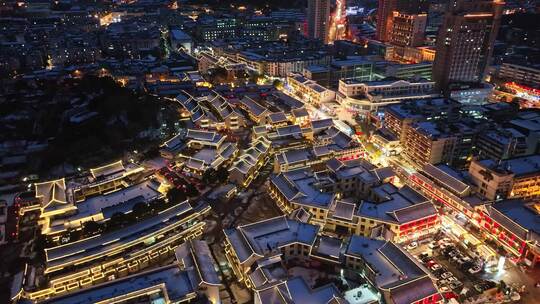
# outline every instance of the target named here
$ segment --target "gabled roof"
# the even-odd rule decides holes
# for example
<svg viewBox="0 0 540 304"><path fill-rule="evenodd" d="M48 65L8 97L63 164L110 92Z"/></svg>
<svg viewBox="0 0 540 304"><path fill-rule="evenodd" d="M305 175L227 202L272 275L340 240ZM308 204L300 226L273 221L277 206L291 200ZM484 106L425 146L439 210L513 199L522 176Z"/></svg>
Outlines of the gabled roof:
<svg viewBox="0 0 540 304"><path fill-rule="evenodd" d="M276 130L278 135L281 136L289 136L293 135L302 134L302 131L300 126L296 125L289 125L291 126L286 126L277 128Z"/></svg>
<svg viewBox="0 0 540 304"><path fill-rule="evenodd" d="M532 234L536 234L535 239L540 235L540 214L534 203L525 201L521 199L510 199L497 202L488 207L489 216L499 224L523 240L527 240L531 239Z"/></svg>
<svg viewBox="0 0 540 304"><path fill-rule="evenodd" d="M415 294L414 286L416 281L424 277L428 278L429 283L433 284L425 269L418 264L411 255L394 243L384 240L373 239L361 236L353 235L348 246L345 254L349 256L363 259L368 266L375 274L375 283L378 288L392 290L401 286L410 286L407 289L411 295Z"/></svg>
<svg viewBox="0 0 540 304"><path fill-rule="evenodd" d="M198 120L204 116L204 113L199 105L198 101L192 96L183 90L182 93L177 96L176 99L186 110L190 112L193 121L197 121Z"/></svg>
<svg viewBox="0 0 540 304"><path fill-rule="evenodd" d="M218 286L222 284L215 270L215 263L208 245L205 241L197 240L188 240L175 249L175 254L177 261L182 262L185 270L191 271L192 273L196 275L196 279L200 284L204 284Z"/></svg>
<svg viewBox="0 0 540 304"><path fill-rule="evenodd" d="M326 162L327 168L334 172L335 172L344 167L344 163L341 161L335 158L332 158Z"/></svg>
<svg viewBox="0 0 540 304"><path fill-rule="evenodd" d="M337 288L333 284L329 284L313 289L309 287L302 277L295 277L288 280L272 286L266 289L256 292L255 296L258 298L259 303L264 304L317 304L340 303L346 303Z"/></svg>
<svg viewBox="0 0 540 304"><path fill-rule="evenodd" d="M438 292L434 285L432 280L426 276L398 287L397 287L391 291L391 296L393 303L398 304L406 304L415 303L421 300L429 297L438 293Z"/></svg>
<svg viewBox="0 0 540 304"><path fill-rule="evenodd" d="M305 117L309 116L309 115L308 111L304 108L296 108L298 109L293 109L292 112L293 116L297 118L300 117Z"/></svg>
<svg viewBox="0 0 540 304"><path fill-rule="evenodd" d="M291 220L284 216L279 216L273 218L238 227L225 232L236 254L241 262L248 260L250 256L256 255L261 257L271 253L271 251L292 243L296 242L311 246L314 242L319 230L318 226Z"/></svg>
<svg viewBox="0 0 540 304"><path fill-rule="evenodd" d="M225 159L228 159L234 155L238 150L237 145L234 143L226 143L226 144L222 146L218 152L219 156L220 156Z"/></svg>
<svg viewBox="0 0 540 304"><path fill-rule="evenodd" d="M285 122L287 121L287 117L285 116L284 112L280 111L281 112L277 112L269 114L268 117L271 123L278 123Z"/></svg>
<svg viewBox="0 0 540 304"><path fill-rule="evenodd" d="M99 167L90 169L90 171L92 175L95 179L103 178L120 172L125 171L122 160L116 162Z"/></svg>
<svg viewBox="0 0 540 304"><path fill-rule="evenodd" d="M184 140L183 142L184 136L184 135L180 133L179 133L163 143L160 147L174 152L177 151L179 151L182 146L184 145Z"/></svg>
<svg viewBox="0 0 540 304"><path fill-rule="evenodd" d="M434 178L441 183L445 185L456 193L459 194L463 194L470 189L470 186L466 184L462 181L447 172L436 166L431 164L425 164L422 169L424 172Z"/></svg>
<svg viewBox="0 0 540 304"><path fill-rule="evenodd" d="M381 191L380 197L386 199L378 203L363 201L358 208L357 215L363 217L375 219L386 222L390 222L398 224L403 224L437 214L436 210L431 202L410 187L406 186L399 189L390 184L384 184L380 186L371 188ZM388 186L387 189L383 189L384 186Z"/></svg>
<svg viewBox="0 0 540 304"><path fill-rule="evenodd" d="M353 216L355 211L356 205L352 203L348 203L343 201L337 201L335 207L334 213L333 216L339 218L349 220L349 221L353 219Z"/></svg>
<svg viewBox="0 0 540 304"><path fill-rule="evenodd" d="M40 183L35 183L35 197L41 199L41 204L42 208L46 208L51 206L67 204L68 203L66 195L66 186L65 180L64 178L56 180Z"/></svg>
<svg viewBox="0 0 540 304"><path fill-rule="evenodd" d="M262 115L267 112L268 112L268 109L264 107L251 98L247 96L246 96L240 100L240 103L252 114L258 117Z"/></svg>
<svg viewBox="0 0 540 304"><path fill-rule="evenodd" d="M334 124L332 118L326 118L328 119L312 120L311 123L312 127L314 130L315 131L321 129L326 129L332 127Z"/></svg>
<svg viewBox="0 0 540 304"><path fill-rule="evenodd" d="M269 149L271 145L271 143L269 140L264 137L261 137L257 139L257 141L251 145L261 153L266 153Z"/></svg>
<svg viewBox="0 0 540 304"><path fill-rule="evenodd" d="M190 139L196 140L203 141L213 142L219 135L215 132L199 130L192 129L188 129L186 137Z"/></svg>

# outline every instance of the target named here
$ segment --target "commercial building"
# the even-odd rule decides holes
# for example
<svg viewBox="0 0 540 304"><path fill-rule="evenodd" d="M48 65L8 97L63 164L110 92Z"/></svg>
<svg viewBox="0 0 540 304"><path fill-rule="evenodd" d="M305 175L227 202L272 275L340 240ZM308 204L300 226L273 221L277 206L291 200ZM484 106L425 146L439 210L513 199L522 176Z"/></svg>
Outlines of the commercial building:
<svg viewBox="0 0 540 304"><path fill-rule="evenodd" d="M324 53L307 55L303 56L299 56L291 58L276 57L272 59L268 60L262 60L264 64L264 73L266 73L270 76L277 77L285 77L291 73L301 73L304 68L314 65L327 65L331 62L331 58L328 54Z"/></svg>
<svg viewBox="0 0 540 304"><path fill-rule="evenodd" d="M440 220L437 212L433 204L424 196L415 190L407 186L398 188L389 183L385 183L373 188L370 191L369 201L364 201L359 205L357 213L359 220L360 235L385 239L397 243L406 243L427 238L438 232L440 227Z"/></svg>
<svg viewBox="0 0 540 304"><path fill-rule="evenodd" d="M540 261L540 233L539 229L540 207L538 203L534 202L527 202L520 199L511 199L494 203L486 208L485 212L481 213L482 217L480 223L485 232L486 237L500 245L513 256L517 257L527 265L533 267L537 266Z"/></svg>
<svg viewBox="0 0 540 304"><path fill-rule="evenodd" d="M444 299L431 279L427 270L415 261L415 258L403 249L391 242L387 241L358 236L352 236L345 253L345 264L348 270L362 271L370 282L374 286L379 290L385 303L393 304L406 303L416 304L427 303L443 303Z"/></svg>
<svg viewBox="0 0 540 304"><path fill-rule="evenodd" d="M193 41L192 39L188 34L183 31L179 29L170 29L170 36L169 38L172 49L178 52L183 51L189 54L191 54L193 50Z"/></svg>
<svg viewBox="0 0 540 304"><path fill-rule="evenodd" d="M307 36L310 38L314 38L319 39L326 43L329 37L330 15L330 0L308 0L307 17Z"/></svg>
<svg viewBox="0 0 540 304"><path fill-rule="evenodd" d="M424 62L431 62L435 61L436 51L434 47L426 46L421 46L419 47L405 47L401 59L409 63L416 63L416 64Z"/></svg>
<svg viewBox="0 0 540 304"><path fill-rule="evenodd" d="M424 43L424 33L427 21L427 14L411 14L395 11L393 13L392 27L390 30L390 43L400 47L413 47L422 46Z"/></svg>
<svg viewBox="0 0 540 304"><path fill-rule="evenodd" d="M271 149L276 153L290 149L307 147L312 134L311 130L307 128L303 128L297 124L289 125L278 127L272 130L267 130L265 126L254 127L253 130L252 138L255 139L261 136L265 137L271 144Z"/></svg>
<svg viewBox="0 0 540 304"><path fill-rule="evenodd" d="M165 142L160 147L160 154L165 158L173 160L186 172L200 178L210 168L216 170L231 163L237 155L239 151L236 144L225 141L227 137L216 132L192 129L188 129L187 132L181 132Z"/></svg>
<svg viewBox="0 0 540 304"><path fill-rule="evenodd" d="M289 303L343 303L344 299L338 289L332 284L327 284L315 289L310 288L303 278L289 275L285 265L292 260L308 262L313 258L316 250L314 245L319 242L319 227L288 218L284 216L280 216L231 229L225 231L225 253L228 261L238 281L254 291L254 303L263 304L274 304L276 298L283 299Z"/></svg>
<svg viewBox="0 0 540 304"><path fill-rule="evenodd" d="M478 209L487 202L474 193L474 185L470 184L459 172L445 165L436 165L426 164L417 172L412 174L408 182L410 186L416 189L435 202L449 209L462 214L470 219L478 220Z"/></svg>
<svg viewBox="0 0 540 304"><path fill-rule="evenodd" d="M493 94L494 86L490 84L486 83L470 83L468 84L456 85L451 88L449 97L465 105L483 105L489 103L490 99Z"/></svg>
<svg viewBox="0 0 540 304"><path fill-rule="evenodd" d="M326 66L331 62L332 58L328 52L323 48L321 43L317 41L299 39L301 40L289 41L286 43L271 41L264 41L246 44L242 43L220 43L214 42L211 46L215 54L226 57L237 63L241 63L251 70L263 74L274 77L286 77L291 73L301 73L304 68L314 65L319 65Z"/></svg>
<svg viewBox="0 0 540 304"><path fill-rule="evenodd" d="M536 113L533 111L522 111L517 113L517 117L512 117L513 119L509 121L509 126L525 136L527 148L523 155L531 155L537 153L537 146L540 139L540 114Z"/></svg>
<svg viewBox="0 0 540 304"><path fill-rule="evenodd" d="M339 87L336 99L338 102L358 111L374 111L381 107L391 104L399 103L403 101L438 97L439 95L434 93L434 83L426 80L415 81L397 80L385 80L365 82L349 79L342 79L339 83Z"/></svg>
<svg viewBox="0 0 540 304"><path fill-rule="evenodd" d="M435 123L426 121L405 125L403 132L402 142L403 152L406 157L415 164L420 167L426 164L438 164L440 163L453 164L465 163L472 155L474 130L463 124L459 124L443 126Z"/></svg>
<svg viewBox="0 0 540 304"><path fill-rule="evenodd" d="M399 138L392 133L387 129L383 127L376 130L372 135L369 141L372 143L382 151L386 156L395 155L402 151Z"/></svg>
<svg viewBox="0 0 540 304"><path fill-rule="evenodd" d="M88 304L131 301L135 298L139 301L157 301L165 303L197 302L203 299L214 304L221 303L219 292L221 283L215 270L217 266L213 259L208 245L203 241L190 240L182 244L173 251L176 256L175 261L171 264L116 279L93 286L78 290L73 290L67 294L53 293L44 298L33 298L34 293L28 293L22 290L17 298L28 298L32 300L38 300L44 303L64 303L68 304L75 303ZM87 278L91 281L92 275Z"/></svg>
<svg viewBox="0 0 540 304"><path fill-rule="evenodd" d="M393 13L397 8L397 0L378 0L377 19L377 28L376 26L377 33L376 37L379 41L386 42L390 40L390 36L392 25Z"/></svg>
<svg viewBox="0 0 540 304"><path fill-rule="evenodd" d="M472 161L469 170L470 177L477 187L480 194L490 200L498 200L504 198L510 198L517 197L526 200L535 200L540 198L540 155L532 155L523 157L511 158L500 162L490 159Z"/></svg>
<svg viewBox="0 0 540 304"><path fill-rule="evenodd" d="M254 304L271 304L275 303L275 299L282 299L288 303L302 303L325 304L337 304L345 302L338 289L332 284L328 284L314 289L309 286L302 277L295 277L261 290L256 290L255 295Z"/></svg>
<svg viewBox="0 0 540 304"><path fill-rule="evenodd" d="M400 104L392 105L385 107L384 118L384 126L387 129L401 141L404 137L404 133L405 127L414 123L428 120L433 121L456 122L460 116L459 110L460 104L453 100L441 98L432 99L416 100L411 102Z"/></svg>
<svg viewBox="0 0 540 304"><path fill-rule="evenodd" d="M259 137L258 139L251 143L250 147L242 152L238 158L229 169L229 180L243 187L248 187L251 182L258 176L260 169L266 165L271 155L270 143L265 137Z"/></svg>
<svg viewBox="0 0 540 304"><path fill-rule="evenodd" d="M79 183L64 178L35 184L35 195L37 203L20 208L20 214L39 209L40 216L39 223L41 227L41 233L52 240L58 240L70 229L80 228L84 222L91 221L98 222L108 220L114 211L121 212L129 211L135 203L152 201L162 196L159 190L160 183L154 179L141 167L128 166L126 169L120 161L90 170L91 174L85 182Z"/></svg>
<svg viewBox="0 0 540 304"><path fill-rule="evenodd" d="M221 167L225 167L232 162L239 152L236 144L227 142L217 146L205 146L209 137L205 135L212 134L212 138L220 137L215 133L211 132L207 133L202 132L196 135L189 141L185 150L178 155L177 162L178 164L183 165L183 170L200 177L209 169L217 170ZM188 130L188 136L193 135L193 130ZM211 141L215 143L214 139Z"/></svg>
<svg viewBox="0 0 540 304"><path fill-rule="evenodd" d="M447 92L452 83L469 82L477 83L481 81L493 51L493 47L499 26L504 2L489 0L457 0L447 11L437 39L436 55L434 64L433 77L439 89Z"/></svg>
<svg viewBox="0 0 540 304"><path fill-rule="evenodd" d="M184 241L199 237L203 232L205 224L200 219L211 210L209 206L199 206L195 209L186 201L164 210L158 214L129 226L118 229L114 231L58 246L45 249L45 273L49 277L48 287L27 293L27 297L33 300L40 300L70 293L132 274L136 273L160 262L174 254L175 248Z"/></svg>
<svg viewBox="0 0 540 304"><path fill-rule="evenodd" d="M399 63L387 61L382 62L377 62L376 73L385 77L393 77L401 79L423 79L432 80L432 67L433 63L430 61L420 61L416 63ZM410 48L405 48L405 57L408 54L412 56L420 56L414 58L406 57L400 58L408 61L410 60L414 62L419 59L423 59L423 55L419 55L415 52L413 55L406 51ZM391 60L395 60L395 54L393 51L391 55Z"/></svg>
<svg viewBox="0 0 540 304"><path fill-rule="evenodd" d="M294 214L300 212L309 215L307 221L339 235L348 235L353 234L384 238L397 242L405 242L420 239L433 234L438 230L439 221L437 213L432 204L425 198L410 188L406 187L399 189L388 183L395 176L390 168L374 169L364 162L344 161L333 159L326 162L326 168L319 167L319 171L315 172L311 169L303 168L271 175L270 195L282 211L287 214ZM357 200L364 197L364 201Z"/></svg>
<svg viewBox="0 0 540 304"><path fill-rule="evenodd" d="M308 148L297 148L286 150L276 154L274 160L274 173L291 171L300 168L306 168L315 166L324 163L332 158L336 158L339 160L348 160L361 159L365 157L363 150L358 146L350 144L350 138L346 137L344 133L335 135L330 143L315 146ZM344 145L340 145L340 139L348 141Z"/></svg>
<svg viewBox="0 0 540 304"><path fill-rule="evenodd" d="M277 174L273 174L270 179L270 186L269 193L280 209L289 214L295 210L303 208L313 215L310 221L315 222L322 226L324 226L329 214L331 207L335 205L339 197L343 196L347 197L356 194L367 193L369 187L378 184L377 177L372 174L360 164L346 164L340 161L334 159L326 162L326 169L319 174L315 174L310 168L303 168ZM351 225L345 227L345 231L356 231L356 227L353 222Z"/></svg>
<svg viewBox="0 0 540 304"><path fill-rule="evenodd" d="M495 160L501 160L526 155L528 149L526 136L514 128L503 128L495 125L494 127L479 134L476 145L477 153L480 158L489 158Z"/></svg>
<svg viewBox="0 0 540 304"><path fill-rule="evenodd" d="M498 72L498 77L504 80L532 87L533 88L540 88L540 65L526 66L516 64L508 63L503 63L500 68Z"/></svg>
<svg viewBox="0 0 540 304"><path fill-rule="evenodd" d="M252 98L248 96L244 96L238 103L239 108L247 112L250 119L254 122L258 124L262 122L269 113L270 111L265 107Z"/></svg>
<svg viewBox="0 0 540 304"><path fill-rule="evenodd" d="M246 118L236 109L220 94L214 91L199 97L195 97L184 91L175 98L181 104L183 111L182 116L189 117L195 124L197 126L204 129L223 130L227 130L236 131L245 126Z"/></svg>
<svg viewBox="0 0 540 304"><path fill-rule="evenodd" d="M400 1L398 0L378 0L377 19L377 34L376 36L379 41L385 42L389 42L391 39L395 13L400 14L426 14L429 7L429 1L421 0Z"/></svg>
<svg viewBox="0 0 540 304"><path fill-rule="evenodd" d="M275 297L285 298L291 303L343 303L343 297L333 285L325 285L316 289L310 289L302 278L290 276L285 267L292 259L306 263L315 261L324 263L338 271L340 267L345 275L364 273L370 282L379 292L387 303L439 303L442 299L426 270L415 262L413 257L392 242L357 236L352 236L348 243L332 237L318 235L319 227L281 216L265 220L225 231L226 237L225 244L226 256L236 276L241 283L255 291L255 303L276 303L270 300Z"/></svg>
<svg viewBox="0 0 540 304"><path fill-rule="evenodd" d="M299 74L292 74L287 77L287 83L291 88L293 93L303 100L308 102L317 107L323 103L328 102L335 100L335 91L330 90L316 83L315 81L307 79L303 76Z"/></svg>
<svg viewBox="0 0 540 304"><path fill-rule="evenodd" d="M220 40L233 40L244 39L252 41L270 41L278 39L278 33L277 20L270 17L260 16L242 18L231 16L223 16L218 18L208 17L198 21L195 30L196 35L201 41L210 42Z"/></svg>
<svg viewBox="0 0 540 304"><path fill-rule="evenodd" d="M305 123L302 122L304 114L299 112L304 112L305 108L300 111L293 111L293 120L298 124L277 127L273 130L268 130L264 127L254 127L254 137L263 136L269 140L273 149L276 154L290 150L297 150L290 154L297 153L296 156L305 160L306 156L300 157L300 149L309 148L317 157L314 158L325 157L332 154L335 157L347 159L356 159L363 156L363 151L357 142L348 134L340 130L331 118L310 121L308 116Z"/></svg>
<svg viewBox="0 0 540 304"><path fill-rule="evenodd" d="M264 281L259 281L259 276L268 262L272 262L287 261L292 258L301 259L308 259L319 230L318 226L304 223L289 219L283 216L273 218L224 231L226 237L225 242L225 253L228 261L238 281L252 289L259 288L264 285ZM280 279L271 277L267 279ZM273 258L278 260L271 260Z"/></svg>
<svg viewBox="0 0 540 304"><path fill-rule="evenodd" d="M340 79L354 79L360 81L372 81L380 78L375 74L374 67L374 62L361 56L348 56L347 59L334 60L327 66L318 65L306 67L302 72L303 76L311 80L315 81L322 86L332 88L337 88Z"/></svg>

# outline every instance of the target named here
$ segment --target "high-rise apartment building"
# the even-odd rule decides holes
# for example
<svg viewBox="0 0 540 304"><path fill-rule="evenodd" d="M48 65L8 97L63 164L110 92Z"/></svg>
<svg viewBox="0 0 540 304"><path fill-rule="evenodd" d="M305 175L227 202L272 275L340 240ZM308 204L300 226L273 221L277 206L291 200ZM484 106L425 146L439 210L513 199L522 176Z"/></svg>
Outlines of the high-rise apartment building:
<svg viewBox="0 0 540 304"><path fill-rule="evenodd" d="M439 90L446 91L452 83L475 82L481 81L486 67L491 56L495 39L498 31L502 9L504 3L498 0L453 0L449 6L438 35L435 61L433 67L433 78L436 82Z"/></svg>
<svg viewBox="0 0 540 304"><path fill-rule="evenodd" d="M395 11L397 7L398 0L378 0L377 23L377 39L384 42L389 41L390 37L389 33L392 27L393 11Z"/></svg>
<svg viewBox="0 0 540 304"><path fill-rule="evenodd" d="M391 37L391 33L394 16L394 12L410 14L423 14L427 13L429 6L429 0L378 0L377 25L377 39L384 42L390 41Z"/></svg>
<svg viewBox="0 0 540 304"><path fill-rule="evenodd" d="M308 0L307 24L308 28L308 37L313 38L321 39L326 43L328 40L328 36L330 17L330 0Z"/></svg>
<svg viewBox="0 0 540 304"><path fill-rule="evenodd" d="M389 37L391 44L404 47L409 46L414 47L424 45L424 37L427 20L427 14L412 14L395 11L394 10L393 15L392 25Z"/></svg>

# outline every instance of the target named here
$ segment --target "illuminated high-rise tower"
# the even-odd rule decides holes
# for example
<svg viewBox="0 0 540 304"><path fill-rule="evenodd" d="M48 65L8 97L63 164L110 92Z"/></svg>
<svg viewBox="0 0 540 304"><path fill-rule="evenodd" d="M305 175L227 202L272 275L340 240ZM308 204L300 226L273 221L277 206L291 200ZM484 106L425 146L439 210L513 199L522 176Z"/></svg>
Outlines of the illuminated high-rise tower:
<svg viewBox="0 0 540 304"><path fill-rule="evenodd" d="M389 41L390 38L389 33L392 26L393 11L396 10L397 0L378 0L377 21L377 39L384 42Z"/></svg>
<svg viewBox="0 0 540 304"><path fill-rule="evenodd" d="M377 39L381 41L386 42L391 39L390 35L393 25L394 12L409 14L426 14L429 7L429 0L378 0L377 23Z"/></svg>
<svg viewBox="0 0 540 304"><path fill-rule="evenodd" d="M328 40L329 25L330 17L330 0L308 0L307 25L308 33L308 37L313 38L321 39L326 43Z"/></svg>
<svg viewBox="0 0 540 304"><path fill-rule="evenodd" d="M500 23L503 5L503 1L493 0L453 0L450 4L437 38L436 55L433 67L433 78L441 91L448 91L449 86L453 83L461 83L465 82L472 83L481 81L492 53L495 40Z"/></svg>

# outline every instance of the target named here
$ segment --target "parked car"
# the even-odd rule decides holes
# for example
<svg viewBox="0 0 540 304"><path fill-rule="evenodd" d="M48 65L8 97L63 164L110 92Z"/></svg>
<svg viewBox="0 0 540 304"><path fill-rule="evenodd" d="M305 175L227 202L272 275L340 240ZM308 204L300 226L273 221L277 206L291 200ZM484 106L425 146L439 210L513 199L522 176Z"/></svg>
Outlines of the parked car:
<svg viewBox="0 0 540 304"><path fill-rule="evenodd" d="M446 286L442 286L439 288L440 292L448 292L452 290L448 287Z"/></svg>
<svg viewBox="0 0 540 304"><path fill-rule="evenodd" d="M412 250L418 247L418 243L417 242L413 242L411 243L405 247L409 250Z"/></svg>
<svg viewBox="0 0 540 304"><path fill-rule="evenodd" d="M441 278L442 275L448 271L446 269L442 267L442 268L432 272L439 278Z"/></svg>
<svg viewBox="0 0 540 304"><path fill-rule="evenodd" d="M464 263L460 266L463 271L466 271L475 266L477 266L477 264L476 264L471 261L470 262L466 262Z"/></svg>
<svg viewBox="0 0 540 304"><path fill-rule="evenodd" d="M462 286L463 284L462 282L458 281L454 281L450 283L450 287L453 291L454 290Z"/></svg>
<svg viewBox="0 0 540 304"><path fill-rule="evenodd" d="M450 238L444 238L438 241L439 246L440 245L443 244L447 244L451 243L451 242Z"/></svg>
<svg viewBox="0 0 540 304"><path fill-rule="evenodd" d="M428 248L433 249L431 250L439 248L439 244L437 242L433 241L428 244Z"/></svg>
<svg viewBox="0 0 540 304"><path fill-rule="evenodd" d="M452 246L451 244L443 243L441 244L440 245L440 249L444 250Z"/></svg>
<svg viewBox="0 0 540 304"><path fill-rule="evenodd" d="M427 251L425 251L420 254L423 256L431 257L433 255Z"/></svg>
<svg viewBox="0 0 540 304"><path fill-rule="evenodd" d="M443 248L443 246L442 244L440 248L442 249L443 254L447 254L452 251L455 250L455 246L453 245L448 245Z"/></svg>
<svg viewBox="0 0 540 304"><path fill-rule="evenodd" d="M480 283L476 283L478 284L474 284L473 288L479 293L482 293L484 290L483 285Z"/></svg>
<svg viewBox="0 0 540 304"><path fill-rule="evenodd" d="M441 280L437 281L437 285L440 286L444 286L448 284L449 283L448 281L443 279L444 280Z"/></svg>
<svg viewBox="0 0 540 304"><path fill-rule="evenodd" d="M472 259L468 257L464 256L466 257L462 257L459 261L458 259L458 263L460 266L466 263L471 262L472 262Z"/></svg>
<svg viewBox="0 0 540 304"><path fill-rule="evenodd" d="M487 280L482 283L483 288L486 290L493 288L497 286L497 283L496 283L492 281Z"/></svg>
<svg viewBox="0 0 540 304"><path fill-rule="evenodd" d="M437 270L441 268L441 265L437 264L432 264L434 265L430 266L430 269L433 271Z"/></svg>
<svg viewBox="0 0 540 304"><path fill-rule="evenodd" d="M421 258L421 261L425 264L432 260L431 257L423 257L425 258Z"/></svg>
<svg viewBox="0 0 540 304"><path fill-rule="evenodd" d="M454 275L450 272L446 272L441 275L441 276L443 279L447 279L453 276Z"/></svg>
<svg viewBox="0 0 540 304"><path fill-rule="evenodd" d="M472 274L473 274L479 273L482 269L480 266L476 265L474 266L470 268L469 268L468 272Z"/></svg>

